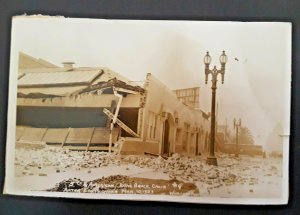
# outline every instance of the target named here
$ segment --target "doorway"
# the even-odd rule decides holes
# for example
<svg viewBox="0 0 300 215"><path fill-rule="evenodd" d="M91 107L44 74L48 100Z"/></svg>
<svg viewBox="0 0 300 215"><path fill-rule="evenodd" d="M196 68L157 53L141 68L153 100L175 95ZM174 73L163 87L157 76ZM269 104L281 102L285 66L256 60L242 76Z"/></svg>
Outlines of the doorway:
<svg viewBox="0 0 300 215"><path fill-rule="evenodd" d="M207 154L209 150L209 145L208 147L209 141L208 136L208 132L206 132L205 137L204 149L204 153Z"/></svg>
<svg viewBox="0 0 300 215"><path fill-rule="evenodd" d="M196 152L195 154L196 156L202 153L198 152L200 151L199 148L199 132L197 132L196 135Z"/></svg>
<svg viewBox="0 0 300 215"><path fill-rule="evenodd" d="M170 125L168 120L165 120L164 125L164 136L163 141L162 154L166 156L169 156L170 141L169 139L170 129Z"/></svg>

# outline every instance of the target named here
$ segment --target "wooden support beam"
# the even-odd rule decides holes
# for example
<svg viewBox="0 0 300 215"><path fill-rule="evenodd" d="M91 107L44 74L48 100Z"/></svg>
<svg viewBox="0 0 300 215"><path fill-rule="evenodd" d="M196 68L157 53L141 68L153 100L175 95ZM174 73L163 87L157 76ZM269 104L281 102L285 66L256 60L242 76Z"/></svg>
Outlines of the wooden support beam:
<svg viewBox="0 0 300 215"><path fill-rule="evenodd" d="M89 149L90 144L93 137L95 131L95 127L93 127L93 130L91 136L87 145L86 151L90 150Z"/></svg>
<svg viewBox="0 0 300 215"><path fill-rule="evenodd" d="M117 124L128 133L135 137L139 137L139 135L133 131L125 124L120 120L117 117L116 122ZM103 111L110 119L113 119L114 116L108 109L104 108Z"/></svg>
<svg viewBox="0 0 300 215"><path fill-rule="evenodd" d="M46 128L42 136L41 140L42 142L47 132L48 128Z"/></svg>
<svg viewBox="0 0 300 215"><path fill-rule="evenodd" d="M17 140L15 141L19 141L24 133L25 133L25 131L27 127L24 127L24 128L21 133L21 134Z"/></svg>
<svg viewBox="0 0 300 215"><path fill-rule="evenodd" d="M65 138L64 139L61 145L61 147L64 147L64 145L67 139L71 129L69 126L68 131Z"/></svg>

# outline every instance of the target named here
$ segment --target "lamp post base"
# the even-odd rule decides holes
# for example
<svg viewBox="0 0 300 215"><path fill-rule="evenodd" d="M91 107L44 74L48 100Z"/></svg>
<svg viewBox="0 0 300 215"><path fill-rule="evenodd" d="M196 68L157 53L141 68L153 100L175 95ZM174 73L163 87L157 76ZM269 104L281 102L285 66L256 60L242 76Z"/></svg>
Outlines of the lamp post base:
<svg viewBox="0 0 300 215"><path fill-rule="evenodd" d="M217 162L217 158L213 156L214 157L210 156L208 157L207 158L206 162L208 165L212 165L217 166L218 165Z"/></svg>

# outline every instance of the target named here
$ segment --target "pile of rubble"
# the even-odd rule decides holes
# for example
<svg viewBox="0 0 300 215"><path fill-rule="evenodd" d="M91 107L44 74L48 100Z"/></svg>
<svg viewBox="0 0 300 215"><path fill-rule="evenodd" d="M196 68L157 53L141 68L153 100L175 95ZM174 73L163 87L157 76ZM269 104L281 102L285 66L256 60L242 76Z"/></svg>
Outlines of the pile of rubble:
<svg viewBox="0 0 300 215"><path fill-rule="evenodd" d="M46 167L55 167L58 172L62 169L68 168L78 170L82 168L94 168L111 166L132 164L141 168L149 168L169 175L170 180L180 180L187 183L194 183L198 182L214 188L220 186L227 186L239 183L242 184L254 185L259 183L258 179L256 176L259 171L262 176L281 176L281 171L269 161L265 161L260 158L248 158L238 159L228 155L222 154L218 155L218 166L207 165L204 159L200 157L194 157L182 156L178 154L174 154L167 158L151 156L145 156L131 155L122 157L104 152L78 151L71 151L66 149L53 147L47 147L40 149L26 149L20 148L16 150L15 164L20 166L26 170L35 167L39 168ZM82 188L84 182L80 182L77 178L77 181L73 183L66 181L64 187L68 189ZM61 185L58 190L62 190Z"/></svg>
<svg viewBox="0 0 300 215"><path fill-rule="evenodd" d="M215 186L227 186L239 183L240 184L247 184L251 185L258 184L258 178L255 178L255 173L256 167L259 167L261 171L269 172L268 174L274 175L279 173L275 166L261 165L258 166L257 163L245 162L244 163L241 159L237 159L228 155L222 154L218 156L218 166L208 165L206 164L205 160L196 157L192 158L185 156L181 156L178 154L173 154L173 156L166 159L162 157L157 157L131 156L126 157L123 161L126 162L131 163L142 168L146 167L169 174L170 179L177 179L189 182L200 182L208 185Z"/></svg>
<svg viewBox="0 0 300 215"><path fill-rule="evenodd" d="M55 147L45 147L41 149L28 149L20 148L16 150L15 159L15 165L23 166L28 168L31 167L48 167L48 166L60 168L74 168L78 170L82 168L94 168L112 165L120 165L121 163L120 159L115 155L110 154L106 152L77 151L73 151L66 149Z"/></svg>
<svg viewBox="0 0 300 215"><path fill-rule="evenodd" d="M75 178L71 179L71 178L67 180L64 180L56 184L54 188L47 190L49 191L66 192L74 192L78 191L83 188L87 186L87 183L79 179Z"/></svg>
<svg viewBox="0 0 300 215"><path fill-rule="evenodd" d="M77 178L71 178L67 180L64 180L56 184L55 187L47 191L60 192L76 192L93 193L97 193L102 192L108 190L116 190L121 189L120 184L125 183L129 183L130 179L128 176L118 175L111 175L113 176L103 177L99 179L91 181L83 181Z"/></svg>

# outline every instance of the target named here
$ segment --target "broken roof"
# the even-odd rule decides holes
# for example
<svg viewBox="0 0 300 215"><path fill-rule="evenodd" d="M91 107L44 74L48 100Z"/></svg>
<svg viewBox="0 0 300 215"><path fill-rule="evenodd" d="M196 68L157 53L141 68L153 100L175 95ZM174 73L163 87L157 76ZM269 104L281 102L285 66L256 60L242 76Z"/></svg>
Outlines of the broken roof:
<svg viewBox="0 0 300 215"><path fill-rule="evenodd" d="M41 98L74 96L78 94L94 92L107 88L116 87L123 90L122 92L132 93L136 92L140 93L144 92L144 89L134 82L133 82L119 74L105 67L73 67L69 68L61 67L51 67L45 63L45 67L19 67L18 82L18 97L25 98ZM29 56L26 58L30 59L33 57Z"/></svg>
<svg viewBox="0 0 300 215"><path fill-rule="evenodd" d="M86 88L86 86L69 86L65 87L47 87L27 88L18 88L18 97L23 98L38 98L57 97L62 97L69 96L76 93L77 92Z"/></svg>

